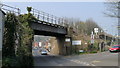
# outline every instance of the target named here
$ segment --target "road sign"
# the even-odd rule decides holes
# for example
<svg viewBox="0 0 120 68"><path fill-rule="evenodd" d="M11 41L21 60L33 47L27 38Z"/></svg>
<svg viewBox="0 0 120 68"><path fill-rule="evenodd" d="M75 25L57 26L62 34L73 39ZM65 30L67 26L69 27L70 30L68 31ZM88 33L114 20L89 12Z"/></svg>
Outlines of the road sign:
<svg viewBox="0 0 120 68"><path fill-rule="evenodd" d="M65 40L66 42L70 42L70 38L66 38Z"/></svg>
<svg viewBox="0 0 120 68"><path fill-rule="evenodd" d="M84 52L84 50L79 50L79 52Z"/></svg>
<svg viewBox="0 0 120 68"><path fill-rule="evenodd" d="M42 45L42 43L40 42L38 44L40 48Z"/></svg>
<svg viewBox="0 0 120 68"><path fill-rule="evenodd" d="M76 41L72 41L72 45L81 45L81 40L74 40Z"/></svg>
<svg viewBox="0 0 120 68"><path fill-rule="evenodd" d="M91 39L94 39L94 35L91 34Z"/></svg>
<svg viewBox="0 0 120 68"><path fill-rule="evenodd" d="M94 28L94 32L97 33L98 33L98 28Z"/></svg>
<svg viewBox="0 0 120 68"><path fill-rule="evenodd" d="M96 36L98 32L98 28L94 28L94 32L96 33Z"/></svg>
<svg viewBox="0 0 120 68"><path fill-rule="evenodd" d="M91 43L94 43L94 40L92 38Z"/></svg>

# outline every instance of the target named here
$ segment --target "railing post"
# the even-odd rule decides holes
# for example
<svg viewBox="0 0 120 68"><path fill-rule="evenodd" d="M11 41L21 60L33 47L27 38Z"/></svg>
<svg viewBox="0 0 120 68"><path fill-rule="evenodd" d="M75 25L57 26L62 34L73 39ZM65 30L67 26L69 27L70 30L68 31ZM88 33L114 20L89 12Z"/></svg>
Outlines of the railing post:
<svg viewBox="0 0 120 68"><path fill-rule="evenodd" d="M47 22L49 22L49 14L47 14Z"/></svg>
<svg viewBox="0 0 120 68"><path fill-rule="evenodd" d="M62 17L62 26L64 26L64 19Z"/></svg>
<svg viewBox="0 0 120 68"><path fill-rule="evenodd" d="M43 14L43 22L44 20L45 17L44 16L44 11Z"/></svg>
<svg viewBox="0 0 120 68"><path fill-rule="evenodd" d="M53 15L52 16L51 22L52 21L51 23L53 23Z"/></svg>
<svg viewBox="0 0 120 68"><path fill-rule="evenodd" d="M60 25L60 17L58 20L58 24Z"/></svg>
<svg viewBox="0 0 120 68"><path fill-rule="evenodd" d="M56 22L57 17L55 15L55 24L57 24L57 20Z"/></svg>
<svg viewBox="0 0 120 68"><path fill-rule="evenodd" d="M18 15L20 15L20 9L18 7Z"/></svg>

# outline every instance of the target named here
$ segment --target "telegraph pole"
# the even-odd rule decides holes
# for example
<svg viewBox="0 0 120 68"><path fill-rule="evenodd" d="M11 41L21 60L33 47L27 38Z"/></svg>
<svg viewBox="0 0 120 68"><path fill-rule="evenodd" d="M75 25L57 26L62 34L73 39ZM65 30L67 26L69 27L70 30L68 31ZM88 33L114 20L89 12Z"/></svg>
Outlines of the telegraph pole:
<svg viewBox="0 0 120 68"><path fill-rule="evenodd" d="M106 44L106 33L104 31L105 35L104 39L105 37L105 46ZM105 31L107 32L106 28Z"/></svg>

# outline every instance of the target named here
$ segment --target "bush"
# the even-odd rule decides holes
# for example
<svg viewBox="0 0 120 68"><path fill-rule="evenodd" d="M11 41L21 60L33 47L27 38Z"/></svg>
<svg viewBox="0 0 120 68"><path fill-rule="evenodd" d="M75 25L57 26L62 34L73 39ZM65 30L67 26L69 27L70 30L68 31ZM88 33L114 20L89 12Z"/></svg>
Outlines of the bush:
<svg viewBox="0 0 120 68"><path fill-rule="evenodd" d="M97 51L92 51L89 53L97 53Z"/></svg>
<svg viewBox="0 0 120 68"><path fill-rule="evenodd" d="M7 58L3 58L2 61L2 67L5 68L9 68L18 67L19 65L17 60L14 56L14 58L9 57Z"/></svg>
<svg viewBox="0 0 120 68"><path fill-rule="evenodd" d="M3 52L3 57L2 55L3 59L2 63L3 68L24 68L22 67L28 68L32 67L33 63L32 52L32 44L33 34L33 30L30 28L29 23L32 22L33 22L33 16L31 14L25 15L22 16L24 17L15 16L17 15L13 14L10 13L6 15L5 22L5 28L6 30L4 32L4 37L3 50L2 48ZM15 42L17 38L18 39L18 43L17 46ZM19 34L19 37L16 35ZM16 48L14 47L19 46ZM19 20L19 24L18 22ZM20 19L17 19L18 18Z"/></svg>
<svg viewBox="0 0 120 68"><path fill-rule="evenodd" d="M18 66L21 68L25 67L26 68L32 68L33 64L33 58L30 56L25 56L25 55L17 58L19 58L19 61L18 61L20 65Z"/></svg>

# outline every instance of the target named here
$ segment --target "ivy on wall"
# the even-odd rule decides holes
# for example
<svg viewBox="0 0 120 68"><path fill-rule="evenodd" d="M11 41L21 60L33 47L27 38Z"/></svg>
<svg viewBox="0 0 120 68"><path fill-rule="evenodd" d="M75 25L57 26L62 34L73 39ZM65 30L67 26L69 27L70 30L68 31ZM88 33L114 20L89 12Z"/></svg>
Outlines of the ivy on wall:
<svg viewBox="0 0 120 68"><path fill-rule="evenodd" d="M17 66L17 68L19 68L23 67L23 66L27 68L28 66L28 68L32 67L33 63L32 52L32 47L33 37L34 33L30 26L30 23L36 21L34 20L38 20L30 13L31 9L32 8L27 7L27 11L29 8L28 14L25 14L17 16L13 13L7 13L6 17L5 18L5 22L4 37L3 50L2 48L3 52L3 59L2 64L3 62L3 67L9 67L7 68Z"/></svg>
<svg viewBox="0 0 120 68"><path fill-rule="evenodd" d="M3 57L6 57L15 56L15 48L14 50L15 44L15 39L16 35L15 37L16 30L17 20L15 14L11 13L8 13L5 18L5 26L4 33L4 37L3 50L2 48L3 52Z"/></svg>

